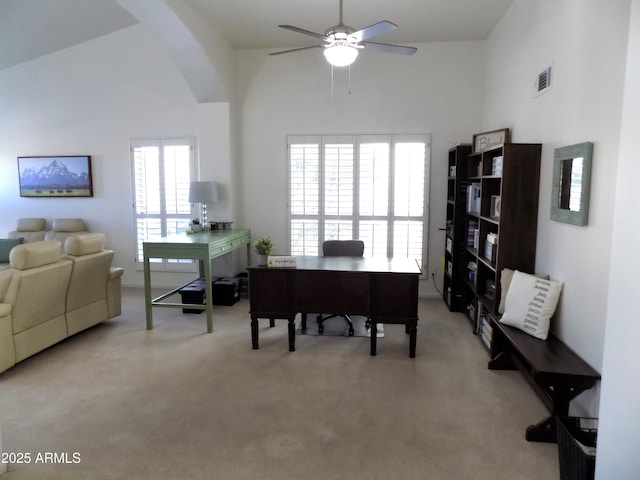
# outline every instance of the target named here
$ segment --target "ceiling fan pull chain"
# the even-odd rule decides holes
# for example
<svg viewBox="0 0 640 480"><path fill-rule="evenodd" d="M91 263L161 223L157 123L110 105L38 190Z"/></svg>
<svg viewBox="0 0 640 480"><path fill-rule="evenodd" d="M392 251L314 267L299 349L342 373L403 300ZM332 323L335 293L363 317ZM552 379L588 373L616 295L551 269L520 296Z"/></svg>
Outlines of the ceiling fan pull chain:
<svg viewBox="0 0 640 480"><path fill-rule="evenodd" d="M351 67L349 64L348 69L348 95L351 95Z"/></svg>
<svg viewBox="0 0 640 480"><path fill-rule="evenodd" d="M334 68L332 64L331 69L331 99L333 102L334 98Z"/></svg>

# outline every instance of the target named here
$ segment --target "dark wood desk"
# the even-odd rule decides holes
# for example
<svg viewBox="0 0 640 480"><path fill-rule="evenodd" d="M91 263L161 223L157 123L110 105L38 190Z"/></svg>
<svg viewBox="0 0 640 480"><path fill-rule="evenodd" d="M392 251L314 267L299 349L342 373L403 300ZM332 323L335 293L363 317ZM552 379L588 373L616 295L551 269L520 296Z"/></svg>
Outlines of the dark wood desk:
<svg viewBox="0 0 640 480"><path fill-rule="evenodd" d="M371 355L376 355L377 339L377 324L404 324L410 337L410 357L415 357L418 315L417 311L419 267L415 261L409 259L345 257L297 257L297 268L249 267L250 304L252 347L258 350L258 318L270 319L272 327L274 319L288 319L289 351L295 351L295 318L297 313L302 313L304 326L307 312L343 313L369 316L371 320Z"/></svg>

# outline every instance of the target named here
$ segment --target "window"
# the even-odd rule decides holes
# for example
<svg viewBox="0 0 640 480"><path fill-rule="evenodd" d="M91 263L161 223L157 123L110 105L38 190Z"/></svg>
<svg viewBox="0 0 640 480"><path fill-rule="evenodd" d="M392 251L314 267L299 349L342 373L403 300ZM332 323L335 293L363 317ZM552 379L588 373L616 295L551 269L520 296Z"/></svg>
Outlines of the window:
<svg viewBox="0 0 640 480"><path fill-rule="evenodd" d="M319 255L323 240L359 238L365 242L365 256L396 256L415 258L422 266L425 255L423 239L427 238L427 210L426 206L430 152L428 135L399 136L391 135L367 135L363 136L292 136L288 138L289 232L290 251L292 255Z"/></svg>
<svg viewBox="0 0 640 480"><path fill-rule="evenodd" d="M143 242L173 234L186 232L192 215L191 206L188 200L190 183L194 173L193 150L193 140L186 138L174 139L144 139L132 141L131 146L134 193L134 217L136 237L136 261L142 266L143 258ZM193 271L193 260L171 260L151 259L151 265L156 270L172 270Z"/></svg>

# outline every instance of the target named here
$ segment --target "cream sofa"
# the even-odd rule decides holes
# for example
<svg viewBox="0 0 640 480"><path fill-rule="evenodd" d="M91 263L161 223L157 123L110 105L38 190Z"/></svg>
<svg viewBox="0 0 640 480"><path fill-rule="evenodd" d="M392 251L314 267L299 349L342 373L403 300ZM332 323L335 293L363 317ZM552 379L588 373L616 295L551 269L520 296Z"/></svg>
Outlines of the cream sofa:
<svg viewBox="0 0 640 480"><path fill-rule="evenodd" d="M65 255L60 256L61 242L57 240L45 240L21 244L12 249L10 255L10 268L0 272L0 372L72 335L103 321L121 314L120 281L124 269L111 267L113 251L104 249L104 233L89 233L69 237L64 244Z"/></svg>
<svg viewBox="0 0 640 480"><path fill-rule="evenodd" d="M20 218L17 222L16 229L8 233L8 240L0 239L0 242L5 242L9 240L16 240L21 239L21 243L30 243L35 241L50 240L57 240L61 242L61 254L65 252L63 250L66 239L71 236L88 233L85 222L79 218L63 218L54 220L51 230L46 230L47 221L43 218ZM6 255L0 255L0 271L10 268ZM1 245L0 250L4 250Z"/></svg>

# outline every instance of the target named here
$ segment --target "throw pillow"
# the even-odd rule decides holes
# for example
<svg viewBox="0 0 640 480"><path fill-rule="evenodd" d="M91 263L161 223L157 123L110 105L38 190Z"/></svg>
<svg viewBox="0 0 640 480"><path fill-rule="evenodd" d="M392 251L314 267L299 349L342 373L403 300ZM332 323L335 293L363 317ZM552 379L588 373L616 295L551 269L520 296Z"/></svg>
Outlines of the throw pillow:
<svg viewBox="0 0 640 480"><path fill-rule="evenodd" d="M23 237L17 238L0 239L0 263L9 263L9 255L11 250L16 246L23 243Z"/></svg>
<svg viewBox="0 0 640 480"><path fill-rule="evenodd" d="M501 287L501 295L500 302L498 310L500 314L503 314L505 310L506 297L508 293L509 288L514 272L512 269L504 268L501 273L500 283ZM545 274L534 274L536 277L544 279L549 279L549 275Z"/></svg>
<svg viewBox="0 0 640 480"><path fill-rule="evenodd" d="M563 286L562 282L543 279L515 270L506 296L505 311L499 322L519 329L539 339L546 340L550 324L550 318L554 314Z"/></svg>

